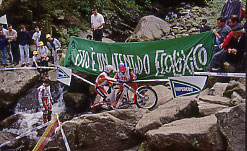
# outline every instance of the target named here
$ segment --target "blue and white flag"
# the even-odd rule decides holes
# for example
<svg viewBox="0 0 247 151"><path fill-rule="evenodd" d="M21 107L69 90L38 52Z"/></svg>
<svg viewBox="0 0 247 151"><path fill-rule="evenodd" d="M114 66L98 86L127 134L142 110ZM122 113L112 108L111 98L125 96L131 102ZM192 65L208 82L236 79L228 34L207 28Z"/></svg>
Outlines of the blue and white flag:
<svg viewBox="0 0 247 151"><path fill-rule="evenodd" d="M183 76L179 77L170 77L168 78L170 82L171 89L173 94L173 98L184 96L190 96L195 97L200 93L204 86L207 79L207 76Z"/></svg>
<svg viewBox="0 0 247 151"><path fill-rule="evenodd" d="M70 86L72 71L73 70L62 66L57 66L57 80L69 86Z"/></svg>

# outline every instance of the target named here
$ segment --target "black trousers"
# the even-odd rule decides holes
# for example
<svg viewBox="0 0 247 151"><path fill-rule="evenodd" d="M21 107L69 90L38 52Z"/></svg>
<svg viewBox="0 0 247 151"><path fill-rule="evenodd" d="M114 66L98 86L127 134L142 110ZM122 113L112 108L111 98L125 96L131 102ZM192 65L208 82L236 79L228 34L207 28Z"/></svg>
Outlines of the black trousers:
<svg viewBox="0 0 247 151"><path fill-rule="evenodd" d="M93 31L93 39L96 41L102 41L103 33L103 27L102 29L98 29Z"/></svg>

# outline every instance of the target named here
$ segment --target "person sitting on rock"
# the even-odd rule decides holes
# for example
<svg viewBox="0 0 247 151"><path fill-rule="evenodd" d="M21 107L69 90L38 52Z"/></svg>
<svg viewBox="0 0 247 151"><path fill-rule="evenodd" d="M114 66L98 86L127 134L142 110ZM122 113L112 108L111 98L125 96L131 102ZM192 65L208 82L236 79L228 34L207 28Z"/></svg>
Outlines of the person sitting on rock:
<svg viewBox="0 0 247 151"><path fill-rule="evenodd" d="M232 29L232 37L230 40L227 48L220 51L213 56L210 66L213 67L214 67L215 71L219 71L223 69L224 65L229 67L229 63L230 63L234 64L237 69L236 71L234 68L228 68L232 70L227 71L229 72L233 72L241 70L245 69L244 68L244 64L246 53L245 47L246 35L244 28L241 26L237 26ZM214 60L217 60L217 63L216 64L212 64L213 59ZM228 63L223 64L225 63L223 62L228 62ZM215 68L216 67L218 68Z"/></svg>
<svg viewBox="0 0 247 151"><path fill-rule="evenodd" d="M43 122L45 123L51 120L52 108L52 104L53 106L54 102L51 95L50 88L50 80L48 79L46 79L42 85L37 89L38 93L38 98L39 104L43 113Z"/></svg>
<svg viewBox="0 0 247 151"><path fill-rule="evenodd" d="M105 72L103 72L96 78L95 85L95 92L100 95L110 108L111 104L110 98L105 88L103 87L108 86L113 86L114 82L117 82L117 80L113 78L110 77L110 76L114 71L114 67L112 65L109 65L105 66Z"/></svg>

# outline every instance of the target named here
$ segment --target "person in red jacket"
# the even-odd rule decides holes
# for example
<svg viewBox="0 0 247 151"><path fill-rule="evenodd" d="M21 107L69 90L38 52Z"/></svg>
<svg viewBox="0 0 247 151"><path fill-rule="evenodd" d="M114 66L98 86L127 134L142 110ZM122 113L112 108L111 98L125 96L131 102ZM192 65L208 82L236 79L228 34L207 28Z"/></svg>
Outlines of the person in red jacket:
<svg viewBox="0 0 247 151"><path fill-rule="evenodd" d="M138 87L137 84L131 81L133 81L137 79L137 77L134 72L133 69L134 68L126 67L124 63L120 63L118 67L118 71L115 75L114 78L117 79L118 82L123 83L123 82L128 83L128 85L132 87L135 91ZM119 99L119 97L121 94L123 90L123 88L121 84L120 85L117 96L116 100L117 99Z"/></svg>
<svg viewBox="0 0 247 151"><path fill-rule="evenodd" d="M114 71L115 70L113 66L112 65L109 65L105 66L105 72L103 72L96 78L95 85L95 92L101 96L107 104L107 105L111 105L110 103L110 99L108 94L104 87L105 86L113 86L113 83L118 81L115 79L110 77L110 76Z"/></svg>

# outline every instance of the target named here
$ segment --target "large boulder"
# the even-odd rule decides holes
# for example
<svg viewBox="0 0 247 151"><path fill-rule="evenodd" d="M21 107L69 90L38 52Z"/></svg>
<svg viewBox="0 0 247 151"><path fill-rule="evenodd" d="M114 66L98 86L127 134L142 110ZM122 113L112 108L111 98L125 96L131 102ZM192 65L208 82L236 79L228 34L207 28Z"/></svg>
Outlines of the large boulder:
<svg viewBox="0 0 247 151"><path fill-rule="evenodd" d="M13 71L1 71L0 74L0 117L4 117L1 115L4 115L14 106L16 102L18 97L28 90L31 86L35 84L39 77L39 73L35 70L17 70Z"/></svg>
<svg viewBox="0 0 247 151"><path fill-rule="evenodd" d="M208 95L219 96L221 96L222 98L224 91L225 91L228 84L229 83L222 83L216 82L218 83L215 83L213 87L209 90Z"/></svg>
<svg viewBox="0 0 247 151"><path fill-rule="evenodd" d="M180 97L182 98L177 98L172 100L165 104L161 105L156 109L147 114L144 115L138 122L137 127L136 125L136 130L142 134L143 135L149 130L156 129L163 125L179 119L196 116L199 114L198 110L198 106L195 98L187 97Z"/></svg>
<svg viewBox="0 0 247 151"><path fill-rule="evenodd" d="M152 15L148 15L150 16L145 16L141 18L137 26L134 31L134 32L126 41L130 42L131 41L140 41L138 42L146 41L159 40L163 38L166 34L170 32L170 25L165 21L159 18Z"/></svg>
<svg viewBox="0 0 247 151"><path fill-rule="evenodd" d="M158 85L156 86L152 86L152 87L156 92L158 97L158 101L157 106L167 103L167 102L172 100L173 96L171 90L166 87L167 86L162 85Z"/></svg>
<svg viewBox="0 0 247 151"><path fill-rule="evenodd" d="M141 140L140 140L135 132L135 127L138 120L149 110L139 109L135 109L131 110L127 109L120 109L118 110L113 110L113 111L96 114L91 114L83 115L79 117L72 119L74 120L64 122L62 126L67 138L69 144L71 148L71 150L76 151L82 150L85 151L96 151L100 150L105 151L125 150L126 149L131 148L139 144ZM56 135L56 139L58 143L60 150L65 150L63 143L63 139L62 139L60 131Z"/></svg>
<svg viewBox="0 0 247 151"><path fill-rule="evenodd" d="M245 129L246 131L245 124L245 119L246 119L245 115L246 115L245 105L244 103L240 104L240 105L229 108L227 108L218 112L216 115L217 119L217 124L221 133L223 134L226 139L228 145L227 147L227 151L245 151L245 143L246 145L245 138Z"/></svg>
<svg viewBox="0 0 247 151"><path fill-rule="evenodd" d="M191 118L178 120L168 124L165 124L161 127L157 129L148 131L146 134L146 141L147 145L151 150L156 151L190 151L194 150L199 151L224 151L224 145L223 139L218 131L216 126L217 120L214 114L213 115L200 118Z"/></svg>
<svg viewBox="0 0 247 151"><path fill-rule="evenodd" d="M198 101L198 106L200 115L204 116L208 116L212 114L214 114L223 109L228 107L228 106L217 104L211 103L200 101Z"/></svg>

